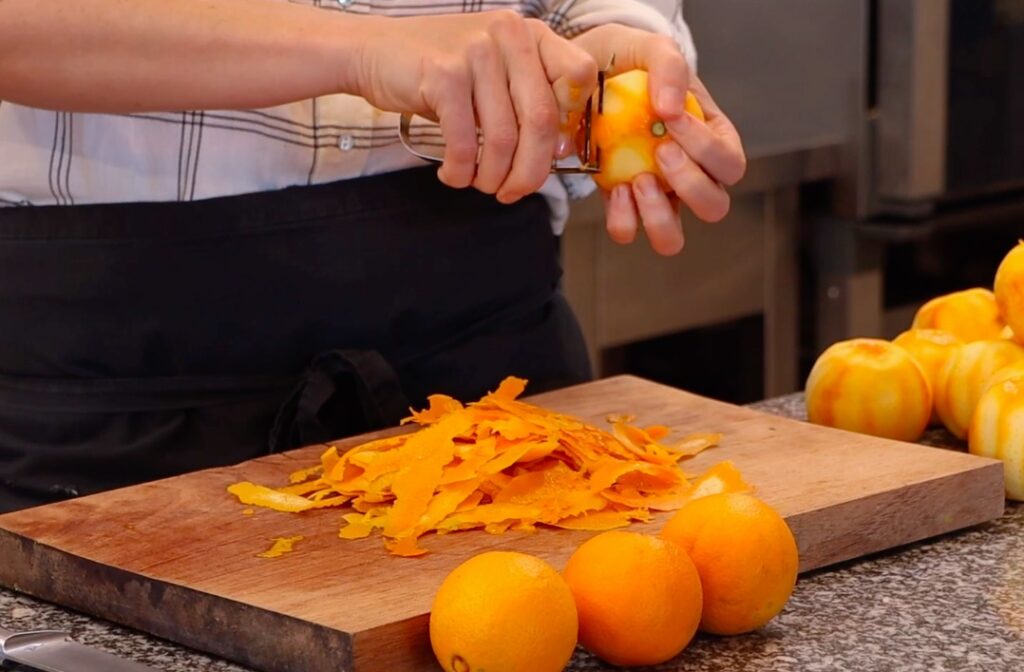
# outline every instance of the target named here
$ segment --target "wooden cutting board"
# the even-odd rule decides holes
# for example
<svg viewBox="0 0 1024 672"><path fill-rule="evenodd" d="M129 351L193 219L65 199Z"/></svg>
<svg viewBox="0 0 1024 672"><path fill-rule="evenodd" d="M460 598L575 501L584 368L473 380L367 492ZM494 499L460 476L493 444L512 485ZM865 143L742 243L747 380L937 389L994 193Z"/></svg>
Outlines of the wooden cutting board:
<svg viewBox="0 0 1024 672"><path fill-rule="evenodd" d="M466 557L489 549L514 549L543 556L560 569L574 547L595 533L552 530L494 536L478 531L424 538L431 555L408 560L387 555L378 537L353 542L339 540L340 513L326 509L298 515L261 510L250 516L224 488L240 480L279 485L289 472L316 462L323 447L311 447L220 469L215 469L30 510L0 516L0 584L264 670L320 672L389 672L436 669L426 633L431 598L445 575ZM678 432L719 431L725 435L721 445L687 464L689 471L701 470L722 459L732 459L762 497L785 514L798 539L804 572L996 518L1004 512L1002 464L961 453L826 429L724 404L632 377L618 377L534 397L536 403L601 424L609 413L634 413L640 423L664 423ZM256 557L275 537L304 536L292 553L273 559ZM656 534L667 515L634 529Z"/></svg>

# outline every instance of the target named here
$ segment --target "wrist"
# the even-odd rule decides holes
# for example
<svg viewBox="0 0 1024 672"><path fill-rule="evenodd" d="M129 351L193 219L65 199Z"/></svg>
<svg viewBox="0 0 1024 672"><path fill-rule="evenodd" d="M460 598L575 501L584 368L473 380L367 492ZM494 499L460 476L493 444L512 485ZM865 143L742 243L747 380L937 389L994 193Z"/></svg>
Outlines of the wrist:
<svg viewBox="0 0 1024 672"><path fill-rule="evenodd" d="M314 48L321 61L327 93L342 93L365 97L370 96L377 46L379 40L381 17L338 14L324 22L324 28Z"/></svg>

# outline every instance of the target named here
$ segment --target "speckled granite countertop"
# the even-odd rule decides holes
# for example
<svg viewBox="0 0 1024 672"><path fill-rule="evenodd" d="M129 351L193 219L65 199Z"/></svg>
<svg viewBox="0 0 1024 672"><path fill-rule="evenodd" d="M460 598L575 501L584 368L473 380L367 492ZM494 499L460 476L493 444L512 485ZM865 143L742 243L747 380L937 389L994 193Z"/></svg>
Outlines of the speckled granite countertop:
<svg viewBox="0 0 1024 672"><path fill-rule="evenodd" d="M1005 516L996 522L925 543L802 576L792 600L781 615L759 633L728 639L700 637L677 660L650 670L764 672L888 671L913 672L958 671L1011 672L1024 671L1024 506L1009 505ZM12 629L59 628L71 630L78 640L170 672L245 672L243 668L104 622L0 589L0 623ZM762 410L802 419L802 397L793 395L755 405ZM582 651L573 660L570 671L613 670ZM940 431L925 437L929 444L949 446L952 439Z"/></svg>

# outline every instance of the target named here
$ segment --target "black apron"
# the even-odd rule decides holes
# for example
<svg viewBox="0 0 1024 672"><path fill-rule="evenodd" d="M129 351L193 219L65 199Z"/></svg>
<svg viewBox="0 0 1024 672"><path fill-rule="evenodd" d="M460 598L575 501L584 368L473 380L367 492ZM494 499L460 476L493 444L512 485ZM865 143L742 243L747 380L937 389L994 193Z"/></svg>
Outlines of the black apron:
<svg viewBox="0 0 1024 672"><path fill-rule="evenodd" d="M531 393L584 381L591 373L579 327L559 290L558 240L550 230L548 206L539 195L507 207L476 191L447 189L428 168L329 184L188 203L9 208L0 210L0 512L213 466L232 464L271 452L392 425L435 391L470 400L493 388L507 374L529 378Z"/></svg>

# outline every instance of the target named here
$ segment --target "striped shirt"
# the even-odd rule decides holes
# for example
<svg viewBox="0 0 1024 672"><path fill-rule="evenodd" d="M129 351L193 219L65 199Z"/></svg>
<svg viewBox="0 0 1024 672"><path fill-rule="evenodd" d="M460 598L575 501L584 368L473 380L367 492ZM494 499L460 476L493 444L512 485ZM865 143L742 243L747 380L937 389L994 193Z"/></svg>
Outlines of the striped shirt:
<svg viewBox="0 0 1024 672"><path fill-rule="evenodd" d="M121 114L93 114L46 111L0 101L0 206L65 205L143 201L184 201L271 190L389 172L422 164L398 143L397 115L380 111L359 97L337 94L264 109ZM619 23L676 37L692 66L695 60L693 44L682 15L681 0L282 0L318 6L324 10L390 16L406 16L513 9L524 15L542 19L558 33L570 38L600 24ZM543 190L553 207L554 224L557 231L568 214L568 192L580 197L593 189L589 178L550 179ZM420 145L438 145L442 142L437 127L420 127L415 131Z"/></svg>

